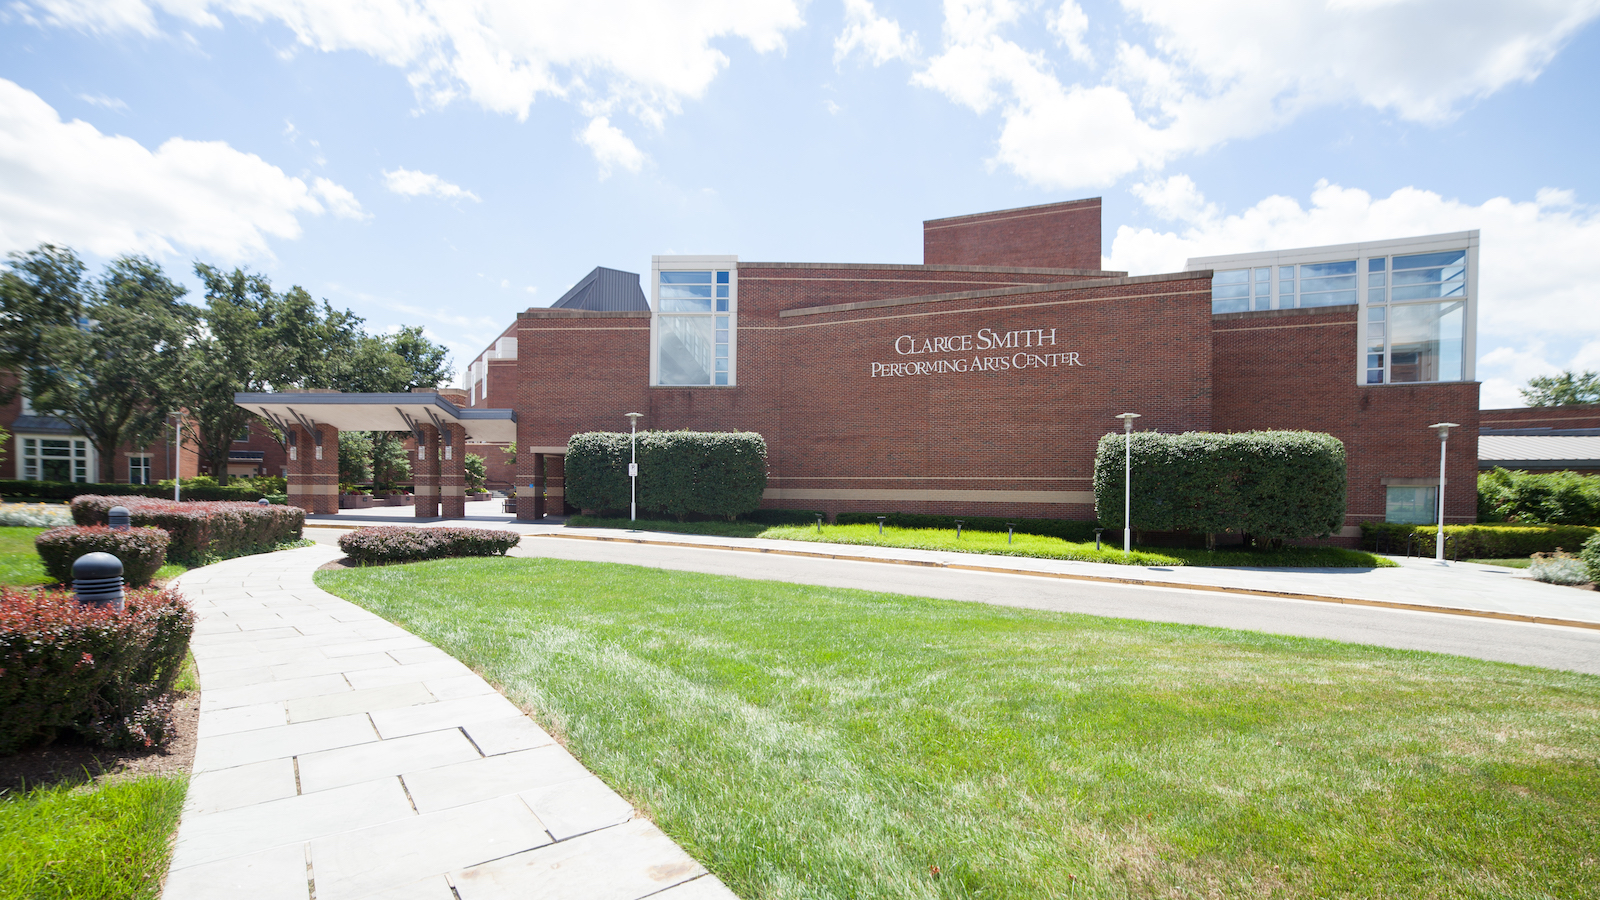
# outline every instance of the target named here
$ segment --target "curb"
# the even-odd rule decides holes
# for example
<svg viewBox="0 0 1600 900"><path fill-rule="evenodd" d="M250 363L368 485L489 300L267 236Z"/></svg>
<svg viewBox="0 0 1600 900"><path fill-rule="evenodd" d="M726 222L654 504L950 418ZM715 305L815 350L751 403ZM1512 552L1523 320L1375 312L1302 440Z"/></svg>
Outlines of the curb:
<svg viewBox="0 0 1600 900"><path fill-rule="evenodd" d="M1163 581L1148 579L1061 573L969 564L871 557L821 552L628 538L605 536L568 534L536 534L527 536L574 540L626 543L696 549L724 550L812 558L942 568L955 570L1140 586L1225 593L1430 613L1594 630L1600 631L1600 622L1595 622L1464 608L1340 597L1292 592Z"/></svg>

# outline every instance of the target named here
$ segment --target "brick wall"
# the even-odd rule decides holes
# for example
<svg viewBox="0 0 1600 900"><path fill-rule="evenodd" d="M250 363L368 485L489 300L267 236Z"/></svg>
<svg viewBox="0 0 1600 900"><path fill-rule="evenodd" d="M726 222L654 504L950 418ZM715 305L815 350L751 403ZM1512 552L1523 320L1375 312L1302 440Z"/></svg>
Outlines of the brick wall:
<svg viewBox="0 0 1600 900"><path fill-rule="evenodd" d="M591 430L627 430L626 412L642 412L641 428L735 429L760 431L769 440L769 506L840 511L890 510L1037 517L1092 518L1092 459L1098 437L1119 427L1115 413L1142 412L1141 425L1171 431L1211 427L1210 278L1187 274L941 293L934 299L888 302L906 288L856 283L857 268L809 269L803 279L786 278L794 269L740 266L737 387L648 387L649 315L532 310L518 321L519 484L534 482L532 447L562 448L571 434ZM904 338L967 337L966 347L905 354ZM901 377L873 367L919 362L967 369ZM982 273L915 272L943 290ZM1013 345L982 350L984 332ZM835 301L833 308L800 308L818 300Z"/></svg>
<svg viewBox="0 0 1600 900"><path fill-rule="evenodd" d="M1383 521L1385 514L1385 479L1438 479L1439 441L1428 425L1445 420L1463 425L1450 435L1445 498L1447 523L1475 521L1479 384L1471 383L1396 385L1357 385L1358 351L1355 306L1310 310L1264 311L1214 316L1213 331L1215 388L1212 423L1217 431L1296 429L1328 432L1345 442L1349 472L1346 536L1362 521Z"/></svg>
<svg viewBox="0 0 1600 900"><path fill-rule="evenodd" d="M1480 423L1482 428L1509 429L1544 428L1556 429L1600 428L1600 405L1591 404L1579 406L1519 408L1486 410L1480 411Z"/></svg>
<svg viewBox="0 0 1600 900"><path fill-rule="evenodd" d="M924 221L924 264L931 265L1032 266L1092 270L1101 268L1101 198L1092 198L1076 201Z"/></svg>

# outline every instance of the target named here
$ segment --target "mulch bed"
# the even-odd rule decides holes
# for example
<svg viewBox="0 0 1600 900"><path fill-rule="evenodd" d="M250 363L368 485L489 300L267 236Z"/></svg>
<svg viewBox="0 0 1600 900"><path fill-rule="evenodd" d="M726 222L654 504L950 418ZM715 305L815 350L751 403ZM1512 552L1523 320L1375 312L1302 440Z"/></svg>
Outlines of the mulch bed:
<svg viewBox="0 0 1600 900"><path fill-rule="evenodd" d="M123 780L153 775L187 774L192 767L197 739L199 712L199 692L181 694L174 711L174 733L164 747L122 751L88 746L76 734L63 734L52 742L0 758L0 798L29 789L61 784Z"/></svg>

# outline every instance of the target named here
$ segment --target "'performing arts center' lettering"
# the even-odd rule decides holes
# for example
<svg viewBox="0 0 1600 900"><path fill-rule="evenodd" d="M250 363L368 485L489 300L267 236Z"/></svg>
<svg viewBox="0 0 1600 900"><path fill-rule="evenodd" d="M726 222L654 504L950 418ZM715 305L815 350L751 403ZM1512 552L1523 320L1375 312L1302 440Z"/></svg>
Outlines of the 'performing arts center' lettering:
<svg viewBox="0 0 1600 900"><path fill-rule="evenodd" d="M903 335L895 340L894 349L901 356L964 353L972 351L1015 350L1012 354L963 356L945 359L871 363L871 377L903 377L954 373L995 372L1023 369L1083 366L1079 352L1045 351L1056 346L1056 329L1028 329L1003 332L982 328L975 334L922 337Z"/></svg>

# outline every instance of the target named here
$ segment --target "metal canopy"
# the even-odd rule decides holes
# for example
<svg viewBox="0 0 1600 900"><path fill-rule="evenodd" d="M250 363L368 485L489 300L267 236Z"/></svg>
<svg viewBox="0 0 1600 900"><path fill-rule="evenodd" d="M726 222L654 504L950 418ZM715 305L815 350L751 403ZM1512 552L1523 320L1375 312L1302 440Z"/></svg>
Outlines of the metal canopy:
<svg viewBox="0 0 1600 900"><path fill-rule="evenodd" d="M516 440L516 418L514 409L461 408L437 393L240 393L235 393L235 404L264 417L280 428L293 424L310 425L330 425L342 431L415 431L419 425L459 424L464 427L469 441L484 443L508 443Z"/></svg>

